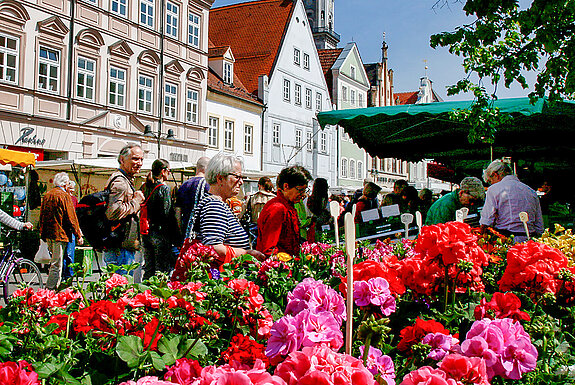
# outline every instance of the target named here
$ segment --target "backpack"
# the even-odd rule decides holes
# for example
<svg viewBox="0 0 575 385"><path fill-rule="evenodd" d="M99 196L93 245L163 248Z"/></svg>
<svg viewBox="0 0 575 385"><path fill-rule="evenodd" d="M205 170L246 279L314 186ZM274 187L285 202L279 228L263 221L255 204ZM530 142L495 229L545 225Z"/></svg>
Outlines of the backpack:
<svg viewBox="0 0 575 385"><path fill-rule="evenodd" d="M110 192L109 188L113 181L119 177L124 177L121 175L117 175L109 183L105 190L84 196L78 203L76 210L78 221L84 237L93 248L100 251L104 249L117 248L121 246L124 236L124 228L123 224L126 223L126 219L118 221L112 221L107 218L106 213Z"/></svg>
<svg viewBox="0 0 575 385"><path fill-rule="evenodd" d="M148 211L147 204L152 195L157 188L163 185L162 183L158 183L152 190L148 196L145 200L140 206L140 234L143 235L148 235L149 231L149 224Z"/></svg>

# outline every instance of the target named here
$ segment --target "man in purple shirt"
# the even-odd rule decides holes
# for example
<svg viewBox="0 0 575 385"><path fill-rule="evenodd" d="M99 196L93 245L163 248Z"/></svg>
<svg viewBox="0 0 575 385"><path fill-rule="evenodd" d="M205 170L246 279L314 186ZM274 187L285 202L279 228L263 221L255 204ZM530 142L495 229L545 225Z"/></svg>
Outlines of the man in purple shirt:
<svg viewBox="0 0 575 385"><path fill-rule="evenodd" d="M485 203L481 212L480 223L482 227L491 227L506 236L514 235L515 242L522 242L528 239L524 226L519 217L519 212L526 212L529 218L527 224L530 237L540 236L543 232L543 222L539 198L534 190L520 181L513 173L510 164L496 159L487 167L483 174L484 181L491 185L486 192Z"/></svg>

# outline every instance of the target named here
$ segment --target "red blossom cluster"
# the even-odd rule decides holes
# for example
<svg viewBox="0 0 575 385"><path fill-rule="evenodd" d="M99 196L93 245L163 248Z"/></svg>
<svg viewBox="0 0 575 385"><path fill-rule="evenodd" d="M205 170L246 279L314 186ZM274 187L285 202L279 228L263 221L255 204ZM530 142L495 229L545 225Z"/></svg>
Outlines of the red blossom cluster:
<svg viewBox="0 0 575 385"><path fill-rule="evenodd" d="M415 324L411 326L406 327L400 331L400 335L401 339L398 345L399 350L406 353L411 353L412 346L421 342L426 335L430 333L441 333L449 336L450 332L442 324L434 320L424 320L418 317L417 318Z"/></svg>
<svg viewBox="0 0 575 385"><path fill-rule="evenodd" d="M266 367L270 364L268 358L264 353L265 349L264 345L257 342L252 339L241 334L237 334L231 339L229 348L223 352L220 357L222 362L230 365L235 361L237 365L245 369L252 368L258 359L265 363Z"/></svg>
<svg viewBox="0 0 575 385"><path fill-rule="evenodd" d="M483 267L489 263L489 257L477 244L477 237L472 233L469 225L461 222L449 222L447 223L423 227L417 241L415 249L416 254L399 262L399 275L404 285L417 293L429 296L441 292L445 286L445 268L451 285L455 282L455 292L464 292L469 289L476 291L484 291L484 285L481 278Z"/></svg>
<svg viewBox="0 0 575 385"><path fill-rule="evenodd" d="M252 282L245 279L233 279L228 282L228 287L232 289L234 297L238 298L239 308L241 311L241 315L236 315L236 321L243 325L249 325L253 336L259 338L268 338L273 322L273 318L269 312L263 307L264 300L263 296L259 293L259 286Z"/></svg>
<svg viewBox="0 0 575 385"><path fill-rule="evenodd" d="M520 310L521 302L519 298L514 293L507 293L495 292L488 303L485 298L482 298L479 305L475 308L474 313L475 319L480 320L484 318L497 319L506 318L510 318L516 321L524 320L525 321L530 321L530 316L525 312Z"/></svg>
<svg viewBox="0 0 575 385"><path fill-rule="evenodd" d="M200 261L210 263L220 258L212 246L206 246L198 242L194 242L189 245L185 244L182 248L184 248L185 252L179 255L178 259L177 259L174 271L172 275L172 281L187 281L190 277L190 271L193 267L195 262Z"/></svg>
<svg viewBox="0 0 575 385"><path fill-rule="evenodd" d="M532 241L518 244L509 249L507 256L507 267L499 283L500 291L517 290L527 292L531 297L535 298L545 293L550 293L562 296L567 299L566 302L570 302L575 294L575 288L572 282L564 279L559 275L562 273L573 276L575 273L575 267L568 268L568 260L562 252L545 244Z"/></svg>

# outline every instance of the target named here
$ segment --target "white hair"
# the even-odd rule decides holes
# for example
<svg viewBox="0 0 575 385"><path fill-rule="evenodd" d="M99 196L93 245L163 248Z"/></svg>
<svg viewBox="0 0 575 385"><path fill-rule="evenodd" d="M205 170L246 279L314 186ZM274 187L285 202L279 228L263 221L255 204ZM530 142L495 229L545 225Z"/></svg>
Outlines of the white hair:
<svg viewBox="0 0 575 385"><path fill-rule="evenodd" d="M222 153L217 153L209 162L206 169L206 174L205 178L208 184L212 185L217 183L217 176L226 176L230 173L234 173L234 168L236 164L240 164L243 168L243 159L234 155L226 155Z"/></svg>
<svg viewBox="0 0 575 385"><path fill-rule="evenodd" d="M483 178L486 183L487 180L493 173L497 173L502 178L508 175L512 175L513 171L510 164L501 160L495 160L484 170L483 174Z"/></svg>
<svg viewBox="0 0 575 385"><path fill-rule="evenodd" d="M66 187L70 181L70 179L67 173L65 172L62 172L58 173L54 176L53 183L55 187Z"/></svg>

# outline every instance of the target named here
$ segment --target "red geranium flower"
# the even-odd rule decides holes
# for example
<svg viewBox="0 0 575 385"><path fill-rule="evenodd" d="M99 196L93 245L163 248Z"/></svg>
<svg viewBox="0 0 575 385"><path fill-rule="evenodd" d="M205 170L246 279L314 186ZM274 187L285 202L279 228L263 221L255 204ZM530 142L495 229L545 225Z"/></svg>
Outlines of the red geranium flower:
<svg viewBox="0 0 575 385"><path fill-rule="evenodd" d="M411 353L411 347L415 344L421 342L426 335L430 333L441 333L447 335L451 333L440 323L434 320L423 320L417 317L415 324L407 327L401 330L400 333L401 340L398 345L398 349L406 353Z"/></svg>
<svg viewBox="0 0 575 385"><path fill-rule="evenodd" d="M38 379L38 375L29 363L23 360L16 362L8 362L0 363L0 384L29 385L40 385L40 381Z"/></svg>
<svg viewBox="0 0 575 385"><path fill-rule="evenodd" d="M96 336L102 336L120 334L124 334L123 316L124 308L118 304L107 300L103 300L94 303L78 312L73 324L75 332L87 334L91 332Z"/></svg>
<svg viewBox="0 0 575 385"><path fill-rule="evenodd" d="M265 354L265 346L241 334L238 334L231 338L230 346L221 355L221 361L231 364L235 361L246 369L252 368L257 359L262 360L268 367L269 363L268 358Z"/></svg>
<svg viewBox="0 0 575 385"><path fill-rule="evenodd" d="M405 293L405 287L400 279L397 271L395 268L380 262L372 260L366 260L353 266L353 277L354 281L367 281L371 278L380 277L386 279L390 286L390 290L392 294L401 294ZM347 277L341 277L342 281L339 286L339 289L343 296L346 297L347 289Z"/></svg>
<svg viewBox="0 0 575 385"><path fill-rule="evenodd" d="M159 340L162 336L161 331L165 328L161 325L159 325L159 320L154 316L151 321L146 324L143 329L138 330L134 331L129 331L125 334L135 335L141 338L143 342L144 349L156 350L157 350L157 344ZM141 323L139 323L136 327L140 327ZM154 338L152 341L152 336Z"/></svg>
<svg viewBox="0 0 575 385"><path fill-rule="evenodd" d="M474 313L476 321L485 318L493 319L498 318L511 318L516 321L524 320L529 322L530 316L523 311L519 310L521 306L521 301L514 293L507 293L495 292L490 301L486 302L486 298L482 298L480 304L475 309Z"/></svg>

